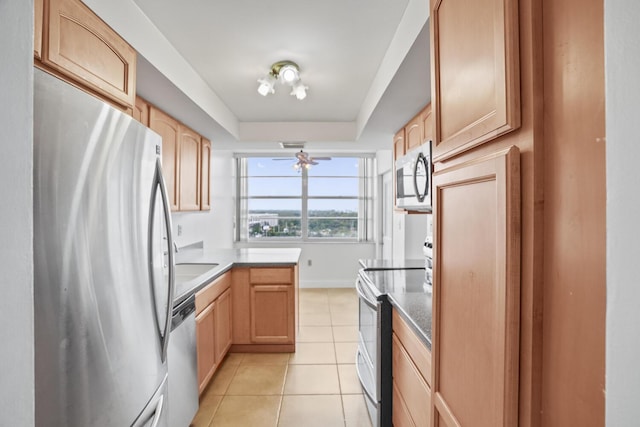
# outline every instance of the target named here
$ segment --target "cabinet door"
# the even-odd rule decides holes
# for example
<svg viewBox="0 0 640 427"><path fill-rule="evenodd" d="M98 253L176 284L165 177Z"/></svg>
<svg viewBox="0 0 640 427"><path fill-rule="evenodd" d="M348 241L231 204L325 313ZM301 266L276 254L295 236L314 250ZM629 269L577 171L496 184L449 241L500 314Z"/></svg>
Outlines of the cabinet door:
<svg viewBox="0 0 640 427"><path fill-rule="evenodd" d="M225 291L216 299L215 316L215 363L219 364L231 346L232 338L232 321L231 298L231 290L230 288Z"/></svg>
<svg viewBox="0 0 640 427"><path fill-rule="evenodd" d="M261 285L251 284L250 312L251 324L251 339L252 343L261 344L294 344L294 290L292 285Z"/></svg>
<svg viewBox="0 0 640 427"><path fill-rule="evenodd" d="M197 353L197 368L199 389L200 393L206 386L213 374L216 362L215 357L215 309L215 303L212 303L196 317L196 331Z"/></svg>
<svg viewBox="0 0 640 427"><path fill-rule="evenodd" d="M163 175L168 193L172 212L178 210L179 196L179 192L180 149L179 151L180 141L179 136L180 134L178 121L152 106L149 115L149 127L161 136L163 141L162 158Z"/></svg>
<svg viewBox="0 0 640 427"><path fill-rule="evenodd" d="M434 133L433 118L431 104L428 104L423 110L421 114L421 118L423 126L423 142L433 141L434 137Z"/></svg>
<svg viewBox="0 0 640 427"><path fill-rule="evenodd" d="M143 99L139 97L136 97L135 102L133 109L133 118L144 125L148 127L149 125L149 104Z"/></svg>
<svg viewBox="0 0 640 427"><path fill-rule="evenodd" d="M405 140L405 129L403 128L396 133L394 137L393 143L394 151L394 160L395 160L404 155L406 151Z"/></svg>
<svg viewBox="0 0 640 427"><path fill-rule="evenodd" d="M250 316L246 313L250 313L251 297L251 288L249 280L249 268L236 268L231 271L232 287L232 318L233 327L232 332L233 340L233 344L246 345L251 343L251 321Z"/></svg>
<svg viewBox="0 0 640 427"><path fill-rule="evenodd" d="M518 0L431 0L432 85L433 105L435 116L435 138L433 148L435 161L441 161L520 127L520 108L518 30Z"/></svg>
<svg viewBox="0 0 640 427"><path fill-rule="evenodd" d="M79 0L47 0L43 31L45 40L42 53L42 62L49 67L123 106L133 107L135 100L136 51Z"/></svg>
<svg viewBox="0 0 640 427"><path fill-rule="evenodd" d="M211 196L210 192L211 178L211 142L204 138L202 138L201 159L201 201L200 210L211 210Z"/></svg>
<svg viewBox="0 0 640 427"><path fill-rule="evenodd" d="M180 143L179 196L179 211L187 211L200 210L200 163L201 137L195 132L184 126L180 126Z"/></svg>
<svg viewBox="0 0 640 427"><path fill-rule="evenodd" d="M405 138L406 150L408 151L418 147L422 144L424 139L423 132L423 124L421 114L417 114L405 127Z"/></svg>
<svg viewBox="0 0 640 427"><path fill-rule="evenodd" d="M34 0L34 57L41 60L42 46L43 29L44 9L44 0Z"/></svg>
<svg viewBox="0 0 640 427"><path fill-rule="evenodd" d="M520 185L519 154L516 146L506 150L439 171L434 174L434 266L433 303L433 376L434 426L512 427L518 425L518 385L520 278Z"/></svg>

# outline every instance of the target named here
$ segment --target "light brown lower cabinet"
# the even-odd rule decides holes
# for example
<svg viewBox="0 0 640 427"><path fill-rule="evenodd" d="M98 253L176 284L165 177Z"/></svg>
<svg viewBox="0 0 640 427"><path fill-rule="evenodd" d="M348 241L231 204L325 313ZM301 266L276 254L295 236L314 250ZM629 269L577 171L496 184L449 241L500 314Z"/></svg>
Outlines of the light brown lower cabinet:
<svg viewBox="0 0 640 427"><path fill-rule="evenodd" d="M196 316L196 331L197 353L197 368L199 389L200 393L205 388L213 374L216 366L215 359L215 304L211 303L205 310Z"/></svg>
<svg viewBox="0 0 640 427"><path fill-rule="evenodd" d="M231 289L228 288L215 300L215 323L214 327L215 331L215 340L214 344L216 361L221 361L229 350L232 342L232 318Z"/></svg>
<svg viewBox="0 0 640 427"><path fill-rule="evenodd" d="M297 290L297 268L292 267L269 267L233 268L233 343L231 351L247 352L295 352L295 334Z"/></svg>
<svg viewBox="0 0 640 427"><path fill-rule="evenodd" d="M431 391L429 383L430 379L430 367L431 355L428 349L419 339L394 308L393 315L392 357L393 387L393 399L392 422L395 427L427 427L431 425Z"/></svg>
<svg viewBox="0 0 640 427"><path fill-rule="evenodd" d="M197 356L197 369L200 394L205 389L231 346L232 322L231 274L227 272L196 293L196 334Z"/></svg>

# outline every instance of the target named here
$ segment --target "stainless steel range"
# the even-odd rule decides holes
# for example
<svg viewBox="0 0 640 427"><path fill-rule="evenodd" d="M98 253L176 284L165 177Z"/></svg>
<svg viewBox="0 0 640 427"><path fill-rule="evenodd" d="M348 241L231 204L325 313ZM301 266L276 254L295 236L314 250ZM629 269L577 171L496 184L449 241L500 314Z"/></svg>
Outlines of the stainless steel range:
<svg viewBox="0 0 640 427"><path fill-rule="evenodd" d="M357 373L365 395L368 410L374 427L391 427L392 403L391 343L392 339L391 306L386 295L379 292L373 283L368 279L364 269L360 269L355 285L359 296L359 339L356 360Z"/></svg>

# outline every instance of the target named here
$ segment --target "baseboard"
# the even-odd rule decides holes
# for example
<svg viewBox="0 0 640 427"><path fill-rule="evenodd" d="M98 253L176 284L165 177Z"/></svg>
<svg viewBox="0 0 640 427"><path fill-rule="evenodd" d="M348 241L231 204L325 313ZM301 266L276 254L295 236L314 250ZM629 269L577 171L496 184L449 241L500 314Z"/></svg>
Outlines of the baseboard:
<svg viewBox="0 0 640 427"><path fill-rule="evenodd" d="M355 277L351 280L341 280L311 281L305 281L299 280L299 288L354 288Z"/></svg>

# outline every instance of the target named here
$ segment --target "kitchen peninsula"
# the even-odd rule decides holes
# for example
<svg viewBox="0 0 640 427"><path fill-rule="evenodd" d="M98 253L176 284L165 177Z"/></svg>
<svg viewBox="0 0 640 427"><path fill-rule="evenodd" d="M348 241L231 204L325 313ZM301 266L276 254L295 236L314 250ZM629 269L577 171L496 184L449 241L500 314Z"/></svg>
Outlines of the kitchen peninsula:
<svg viewBox="0 0 640 427"><path fill-rule="evenodd" d="M176 286L174 307L195 294L196 335L199 389L201 393L206 387L228 352L294 352L298 314L298 263L301 252L300 248L257 248L205 250L197 245L191 245L180 250L176 255Z"/></svg>

